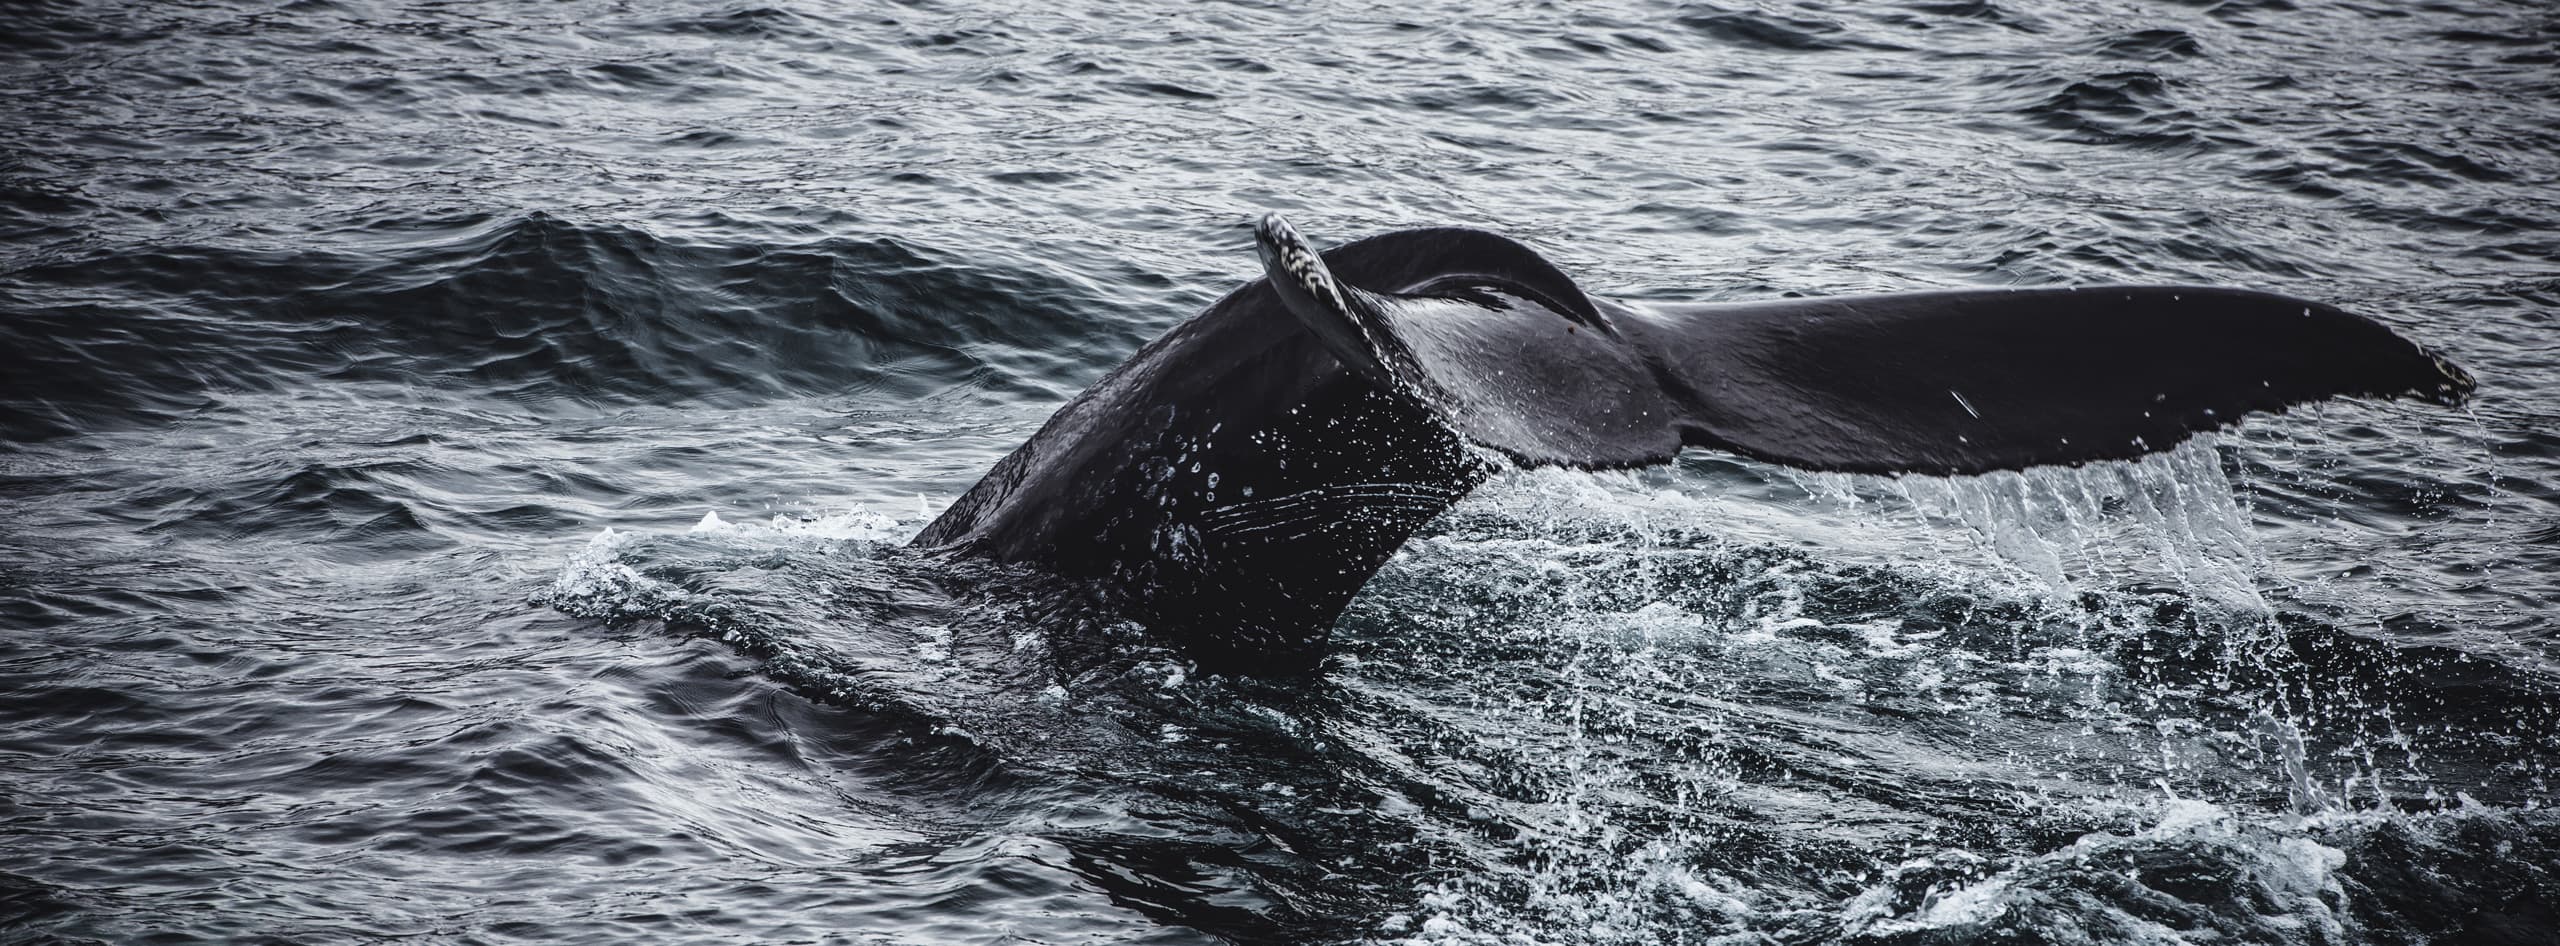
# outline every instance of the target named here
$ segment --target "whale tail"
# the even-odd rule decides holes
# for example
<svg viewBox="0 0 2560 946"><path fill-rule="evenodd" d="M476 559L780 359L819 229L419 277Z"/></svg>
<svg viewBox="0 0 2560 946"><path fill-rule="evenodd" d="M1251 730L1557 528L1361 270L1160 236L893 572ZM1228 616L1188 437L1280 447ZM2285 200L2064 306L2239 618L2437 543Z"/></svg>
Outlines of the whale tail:
<svg viewBox="0 0 2560 946"><path fill-rule="evenodd" d="M1950 475L2130 458L2261 412L2336 396L2409 397L2456 405L2474 390L2469 375L2378 323L2327 305L2258 291L2172 286L1943 291L1641 307L1593 299L1533 250L1494 234L1457 227L1395 232L1320 252L1274 215L1255 228L1266 273L1150 344L1073 400L921 532L914 543L1098 580L1126 611L1215 668L1261 673L1313 669L1339 611L1404 541L1492 472L1471 445L1525 464L1615 469L1670 461L1684 446L1708 447L1809 470Z"/></svg>
<svg viewBox="0 0 2560 946"><path fill-rule="evenodd" d="M1797 468L1821 471L1953 475L2136 457L2263 412L2335 397L2411 398L2458 406L2476 387L2468 373L2376 322L2325 304L2265 292L2194 286L1976 289L1639 307L1591 303L1580 291L1491 289L1496 301L1385 295L1342 284L1276 214L1256 228L1269 277L1290 313L1355 372L1426 405L1467 439L1529 465L1611 468L1667 462L1681 446L1711 447Z"/></svg>

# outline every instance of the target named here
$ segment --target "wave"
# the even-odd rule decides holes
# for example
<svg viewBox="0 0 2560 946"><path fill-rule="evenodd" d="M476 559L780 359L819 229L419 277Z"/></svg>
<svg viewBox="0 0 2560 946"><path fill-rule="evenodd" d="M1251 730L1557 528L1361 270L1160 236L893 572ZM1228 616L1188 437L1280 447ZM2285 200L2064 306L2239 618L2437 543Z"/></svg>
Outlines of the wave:
<svg viewBox="0 0 2560 946"><path fill-rule="evenodd" d="M740 245L674 239L629 226L585 224L537 213L513 218L384 223L373 231L429 230L436 238L389 245L377 234L357 233L343 245L297 248L177 245L83 255L24 267L0 279L0 300L15 316L0 326L0 435L22 442L160 420L207 408L232 392L266 392L320 384L384 384L525 403L738 405L776 397L831 396L901 402L958 389L999 402L1059 400L1126 350L1130 333L1096 288L890 238L824 238L795 243Z"/></svg>
<svg viewBox="0 0 2560 946"><path fill-rule="evenodd" d="M2218 603L2185 588L2020 585L1954 564L1859 564L1788 547L1731 540L1718 510L1660 496L1633 502L1604 477L1546 472L1505 479L1456 509L1377 578L1337 631L1340 660L1326 680L1268 681L1200 677L1131 627L1035 578L892 550L914 523L868 514L737 527L711 516L684 535L602 534L560 574L550 601L574 613L719 638L764 661L768 674L806 696L892 719L935 764L1124 800L1150 817L1049 830L1084 880L1248 941L1382 931L1398 942L1476 942L1573 928L1593 942L1658 942L1675 930L1738 930L1787 942L1902 943L2001 941L2005 931L2076 927L2101 940L2157 922L2242 942L2335 942L2397 929L2491 936L2549 904L2501 899L2518 878L2470 868L2483 844L2548 849L2560 830L2533 802L2555 762L2553 691L2534 674L2408 639L2370 639L2310 616ZM2117 481L2083 472L2090 510L2122 508L2191 547L2198 517L2246 521L2229 502L2150 496L2214 457L2197 449ZM2393 886L2395 872L2423 873L2433 894ZM2213 549L2194 547L2184 572L2213 567ZM2434 907L2444 903L2517 903L2501 912ZM1344 892L1309 901L1311 883Z"/></svg>

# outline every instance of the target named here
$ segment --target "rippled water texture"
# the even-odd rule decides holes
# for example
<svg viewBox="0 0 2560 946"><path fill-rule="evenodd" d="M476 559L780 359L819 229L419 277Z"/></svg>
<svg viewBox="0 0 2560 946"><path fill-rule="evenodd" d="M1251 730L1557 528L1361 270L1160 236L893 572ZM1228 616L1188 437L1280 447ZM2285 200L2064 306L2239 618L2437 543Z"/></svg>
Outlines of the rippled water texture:
<svg viewBox="0 0 2560 946"><path fill-rule="evenodd" d="M2545 943L2560 924L2560 374L2560 22L2546 3L2041 2L1372 5L316 3L29 3L0 14L0 942L302 942ZM1275 209L1327 242L1412 224L1473 224L1527 240L1600 295L1697 300L1950 286L2166 280L2258 287L2342 304L2443 349L2482 380L2470 410L2334 403L2138 463L1948 481L1804 476L1704 453L1644 474L1509 474L1432 526L1354 604L1322 680L1254 682L1197 675L1069 588L897 547L1084 383L1255 271L1247 221Z"/></svg>

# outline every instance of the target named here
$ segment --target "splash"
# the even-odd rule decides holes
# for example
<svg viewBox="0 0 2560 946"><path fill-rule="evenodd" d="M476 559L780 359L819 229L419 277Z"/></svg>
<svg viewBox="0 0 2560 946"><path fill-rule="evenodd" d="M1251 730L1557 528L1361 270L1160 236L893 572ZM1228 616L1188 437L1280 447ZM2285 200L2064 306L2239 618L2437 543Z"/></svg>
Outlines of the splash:
<svg viewBox="0 0 2560 946"><path fill-rule="evenodd" d="M1841 908L1837 938L1846 943L1966 942L1997 941L2031 931L2044 942L2183 943L2209 937L2217 942L2324 943L2346 941L2351 925L2341 873L2347 853L2320 841L2306 822L2260 821L2208 802L2186 800L2164 804L2151 825L2128 832L2091 832L2048 854L1994 860L1957 847L1897 863Z"/></svg>
<svg viewBox="0 0 2560 946"><path fill-rule="evenodd" d="M718 596L694 590L675 578L672 565L652 575L651 563L669 564L685 557L660 555L668 543L691 545L690 553L714 561L796 551L824 556L850 552L858 554L902 542L921 525L858 507L804 518L778 514L761 523L732 523L711 509L682 534L640 534L605 527L562 565L561 571L537 601L569 613L607 620L649 619L721 628L726 603ZM722 636L734 636L734 629L721 629Z"/></svg>
<svg viewBox="0 0 2560 946"><path fill-rule="evenodd" d="M2264 594L2248 502L2209 443L2136 463L1953 480L1896 481L1775 474L1708 493L1674 475L1530 473L1491 484L1386 572L1345 629L1379 688L1423 693L1427 721L1402 744L1420 767L1449 774L1439 793L1470 799L1470 817L1508 839L1465 874L1426 884L1417 910L1388 918L1381 940L1402 943L1698 941L1904 943L1988 940L2049 927L2100 942L2172 941L2177 929L2212 930L2232 942L2352 942L2339 825L2378 825L2451 789L2403 715L2439 697L2413 691L2393 652L2276 608ZM1761 537L1820 535L1818 552Z"/></svg>

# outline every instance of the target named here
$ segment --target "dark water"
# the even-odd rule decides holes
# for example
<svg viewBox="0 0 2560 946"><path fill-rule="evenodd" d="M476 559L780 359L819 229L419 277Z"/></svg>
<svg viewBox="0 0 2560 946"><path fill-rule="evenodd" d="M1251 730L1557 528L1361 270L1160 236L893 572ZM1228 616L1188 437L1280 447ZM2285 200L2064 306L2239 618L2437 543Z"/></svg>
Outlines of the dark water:
<svg viewBox="0 0 2560 946"><path fill-rule="evenodd" d="M1062 3L1031 4L251 3L11 5L0 33L0 942L2550 943L2560 925L2560 262L2560 21L2546 4L1987 2L1366 6ZM1696 299L1968 285L2180 280L2266 288L2343 304L2444 349L2482 379L2469 411L2341 403L2273 419L2145 463L1957 481L1810 477L1705 454L1646 474L1513 474L1453 511L1375 581L1341 626L1338 663L1315 683L1203 678L1039 578L912 558L895 547L1063 400L1153 335L1255 272L1246 222L1269 209L1332 241L1408 224L1475 224L1526 239L1604 295Z"/></svg>

